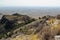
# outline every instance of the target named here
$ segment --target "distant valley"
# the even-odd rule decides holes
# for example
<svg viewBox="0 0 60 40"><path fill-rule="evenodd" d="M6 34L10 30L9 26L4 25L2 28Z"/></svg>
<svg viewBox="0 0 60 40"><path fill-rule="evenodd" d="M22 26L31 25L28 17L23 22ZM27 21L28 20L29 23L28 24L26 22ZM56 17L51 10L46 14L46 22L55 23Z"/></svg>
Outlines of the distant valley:
<svg viewBox="0 0 60 40"><path fill-rule="evenodd" d="M38 18L40 16L49 15L53 15L54 16L60 14L60 8L58 7L1 7L0 9L0 13L3 14L8 14L19 13L25 15L27 15L31 17Z"/></svg>

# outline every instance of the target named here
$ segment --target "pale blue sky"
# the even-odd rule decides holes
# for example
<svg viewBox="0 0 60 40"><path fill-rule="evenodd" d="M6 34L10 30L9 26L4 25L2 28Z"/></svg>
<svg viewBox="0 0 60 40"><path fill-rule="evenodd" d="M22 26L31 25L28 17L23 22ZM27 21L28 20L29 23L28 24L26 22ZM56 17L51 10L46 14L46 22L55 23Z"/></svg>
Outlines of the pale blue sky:
<svg viewBox="0 0 60 40"><path fill-rule="evenodd" d="M60 0L0 0L0 7L4 6L2 7L7 6L18 6L16 7L23 6L40 6L53 7L60 7Z"/></svg>

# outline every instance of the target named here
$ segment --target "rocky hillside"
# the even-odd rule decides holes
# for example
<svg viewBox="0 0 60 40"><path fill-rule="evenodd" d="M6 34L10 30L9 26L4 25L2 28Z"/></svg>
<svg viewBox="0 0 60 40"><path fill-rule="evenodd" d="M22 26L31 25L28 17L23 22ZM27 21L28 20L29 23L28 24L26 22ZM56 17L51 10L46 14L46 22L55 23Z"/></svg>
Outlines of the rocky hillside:
<svg viewBox="0 0 60 40"><path fill-rule="evenodd" d="M56 36L56 35L60 35L60 16L58 15L57 16L49 16L49 15L43 17L38 19L38 20L34 21L25 25L22 26L20 27L15 29L15 30L12 31L11 33L10 33L10 31L7 34L8 37L2 38L1 40L56 40L54 39L54 36ZM9 34L11 34L10 36ZM19 24L20 25L20 24ZM12 33L12 34L11 33Z"/></svg>
<svg viewBox="0 0 60 40"><path fill-rule="evenodd" d="M22 26L32 22L33 21L35 21L35 19L30 17L26 15L23 15L15 13L16 14L8 15L3 15L0 21L0 38L5 37L11 36L13 31L14 30ZM10 33L9 35L7 34Z"/></svg>

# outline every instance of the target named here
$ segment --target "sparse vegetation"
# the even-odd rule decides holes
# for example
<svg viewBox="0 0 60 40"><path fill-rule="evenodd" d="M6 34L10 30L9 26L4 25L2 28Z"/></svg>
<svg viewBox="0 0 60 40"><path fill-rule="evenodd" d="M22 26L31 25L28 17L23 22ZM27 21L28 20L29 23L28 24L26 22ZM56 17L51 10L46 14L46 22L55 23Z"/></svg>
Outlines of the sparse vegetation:
<svg viewBox="0 0 60 40"><path fill-rule="evenodd" d="M30 17L26 15L21 15L17 13L16 14L10 15L3 15L2 19L1 17L0 26L0 31L1 29L0 33L0 38L2 38L4 36L11 37L13 33L14 30L20 27L32 22L36 20L34 19L30 19ZM2 35L1 33L5 34L6 35ZM20 23L16 22L18 21L22 23ZM7 34L8 32L9 34ZM11 16L11 17L10 18L10 16ZM25 18L25 16L26 16L26 17ZM20 18L21 18L21 19L20 20ZM23 23L23 21L24 21L24 22ZM3 33L3 31L4 31L4 32ZM9 32L10 32L11 33L9 33Z"/></svg>
<svg viewBox="0 0 60 40"><path fill-rule="evenodd" d="M60 26L60 19L57 19L60 18L58 15L58 18L57 17L49 16L49 15L45 16L41 18L39 17L39 19L36 20L37 19L31 18L28 16L27 15L20 15L16 13L16 14L14 14L11 16L10 14L9 16L6 16L5 15L2 18L0 23L0 29L1 31L0 31L0 38L5 38L8 39L10 37L11 40L54 40L54 37L55 35L60 35L60 27L59 26ZM9 16L11 16L11 18ZM12 39L11 39L12 36ZM15 15L13 16L13 15ZM17 16L16 16L17 15ZM19 15L19 16L18 15ZM10 19L9 19L10 18ZM2 34L3 33L3 34Z"/></svg>

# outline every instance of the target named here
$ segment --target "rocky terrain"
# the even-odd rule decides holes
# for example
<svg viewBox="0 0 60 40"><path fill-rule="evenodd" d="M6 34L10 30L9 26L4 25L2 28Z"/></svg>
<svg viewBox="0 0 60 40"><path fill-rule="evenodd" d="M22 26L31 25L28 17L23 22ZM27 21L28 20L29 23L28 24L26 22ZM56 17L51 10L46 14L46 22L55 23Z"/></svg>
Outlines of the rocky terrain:
<svg viewBox="0 0 60 40"><path fill-rule="evenodd" d="M51 16L47 15L48 16L43 16L41 19L39 16L39 19L35 19L30 17L26 15L12 14L14 15L5 15L1 18L0 25L1 25L0 30L1 30L0 33L1 35L0 36L1 40L55 40L55 38L53 38L57 35L60 35L60 15L55 16Z"/></svg>
<svg viewBox="0 0 60 40"><path fill-rule="evenodd" d="M8 37L12 35L14 30L22 26L32 22L33 21L35 21L35 19L30 17L26 15L22 15L15 13L16 14L8 15L3 15L0 21L0 38L5 37L7 38Z"/></svg>

